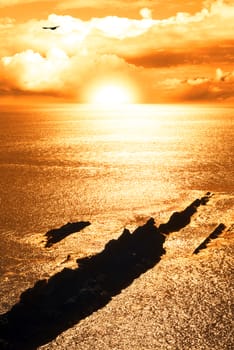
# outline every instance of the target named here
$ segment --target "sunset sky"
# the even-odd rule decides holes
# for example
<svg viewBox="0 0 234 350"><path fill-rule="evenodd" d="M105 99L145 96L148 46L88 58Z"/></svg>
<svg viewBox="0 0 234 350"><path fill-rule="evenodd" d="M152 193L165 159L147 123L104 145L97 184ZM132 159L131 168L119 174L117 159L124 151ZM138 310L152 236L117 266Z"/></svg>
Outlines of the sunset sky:
<svg viewBox="0 0 234 350"><path fill-rule="evenodd" d="M217 102L234 103L234 0L203 1L199 0L178 1L172 0L139 0L135 1L123 0L64 0L60 1L14 0L0 0L0 103L27 101L89 103L108 96L108 90L119 96L119 102L148 103L213 103ZM41 27L59 25L56 30L48 30Z"/></svg>

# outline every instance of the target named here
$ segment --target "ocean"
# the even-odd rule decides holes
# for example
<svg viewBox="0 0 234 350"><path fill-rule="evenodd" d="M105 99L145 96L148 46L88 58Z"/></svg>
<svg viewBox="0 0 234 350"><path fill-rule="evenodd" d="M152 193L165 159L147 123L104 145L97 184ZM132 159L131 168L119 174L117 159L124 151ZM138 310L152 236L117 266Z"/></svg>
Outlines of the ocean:
<svg viewBox="0 0 234 350"><path fill-rule="evenodd" d="M233 154L234 128L234 108L227 106L180 106L142 105L122 106L112 110L85 105L61 105L57 106L21 107L2 107L0 114L0 237L1 311L7 311L18 299L21 292L41 278L45 278L61 269L61 263L68 254L73 257L73 266L76 258L99 252L110 239L118 237L125 227L132 229L147 221L148 217L154 217L156 224L166 222L173 211L183 209L200 195L207 192L233 194L234 189ZM70 236L49 249L45 248L45 232L71 222L83 221L88 221L92 224L82 232Z"/></svg>

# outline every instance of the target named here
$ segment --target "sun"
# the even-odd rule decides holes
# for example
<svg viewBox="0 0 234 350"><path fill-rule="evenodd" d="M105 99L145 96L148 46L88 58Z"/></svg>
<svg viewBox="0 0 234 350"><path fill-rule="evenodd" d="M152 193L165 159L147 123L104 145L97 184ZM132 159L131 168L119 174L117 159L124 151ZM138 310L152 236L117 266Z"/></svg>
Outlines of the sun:
<svg viewBox="0 0 234 350"><path fill-rule="evenodd" d="M91 102L95 104L107 105L132 103L131 102L131 98L129 92L124 87L115 85L108 85L100 87L94 93L91 99Z"/></svg>
<svg viewBox="0 0 234 350"><path fill-rule="evenodd" d="M126 84L122 83L108 83L107 82L93 86L89 94L88 101L92 104L104 106L113 106L127 104L131 104L135 102L135 98L133 89L131 89L131 87Z"/></svg>

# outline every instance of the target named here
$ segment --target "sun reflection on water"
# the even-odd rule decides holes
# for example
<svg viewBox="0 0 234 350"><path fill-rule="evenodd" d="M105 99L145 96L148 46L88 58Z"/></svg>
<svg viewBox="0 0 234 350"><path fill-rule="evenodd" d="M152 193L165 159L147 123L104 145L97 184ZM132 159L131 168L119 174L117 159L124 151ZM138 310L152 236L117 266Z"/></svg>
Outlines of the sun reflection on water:
<svg viewBox="0 0 234 350"><path fill-rule="evenodd" d="M86 111L93 120L93 126L97 129L97 133L100 135L106 134L108 140L131 141L144 141L151 140L153 136L163 138L163 134L168 139L168 132L172 129L173 119L181 116L183 118L183 109L181 106L159 105L128 104L126 105L121 105L113 107L107 105L103 106L84 105L83 108L86 108Z"/></svg>

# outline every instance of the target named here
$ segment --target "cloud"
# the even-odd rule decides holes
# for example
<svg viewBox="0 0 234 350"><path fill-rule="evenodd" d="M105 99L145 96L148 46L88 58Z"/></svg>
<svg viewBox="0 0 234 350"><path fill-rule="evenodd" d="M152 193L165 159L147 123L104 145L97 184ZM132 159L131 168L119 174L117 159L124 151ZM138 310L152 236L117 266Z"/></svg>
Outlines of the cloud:
<svg viewBox="0 0 234 350"><path fill-rule="evenodd" d="M177 102L183 101L194 102L194 101L201 102L207 101L226 102L230 100L234 100L234 71L226 72L219 68L217 68L214 77L200 77L188 78L184 80L173 78L175 79L166 79L163 81L161 83L167 91L172 91L172 99Z"/></svg>
<svg viewBox="0 0 234 350"><path fill-rule="evenodd" d="M148 19L152 19L152 10L151 10L148 8L144 8L140 9L140 15L143 17L141 18Z"/></svg>
<svg viewBox="0 0 234 350"><path fill-rule="evenodd" d="M217 43L213 42L206 46L191 47L191 44L187 49L186 47L172 48L167 47L164 49L155 49L154 51L150 51L147 47L145 50L145 53L141 54L134 53L128 53L124 54L126 61L133 64L147 68L168 67L172 67L180 65L188 65L186 64L198 65L212 63L210 64L219 63L232 64L234 57L234 40L223 40L222 44L218 42Z"/></svg>
<svg viewBox="0 0 234 350"><path fill-rule="evenodd" d="M17 89L25 91L39 92L42 91L52 91L61 88L63 84L61 77L61 73L66 67L68 63L67 57L62 50L52 49L48 53L47 57L43 57L38 53L36 53L31 50L27 50L25 51L10 57L3 57L1 61L1 66L0 66L2 75L7 82L8 88Z"/></svg>
<svg viewBox="0 0 234 350"><path fill-rule="evenodd" d="M20 24L9 18L1 19L0 24L0 94L12 94L10 92L48 94L74 98L81 101L90 84L104 77L113 77L121 76L125 79L130 79L137 85L142 87L142 94L147 101L153 102L160 98L193 100L205 98L210 99L222 99L229 98L233 94L233 72L229 67L233 64L234 52L234 42L233 38L234 26L234 2L214 1L205 8L193 15L183 12L178 13L174 16L164 19L154 19L152 10L148 7L143 6L140 11L141 18L136 19L114 16L84 20L70 16L60 16L52 13L46 20L32 20ZM42 30L43 25L59 25L58 29L54 31ZM218 67L222 67L217 70L214 78L209 74ZM137 4L145 5L146 1L138 1ZM80 1L80 6L85 3ZM120 2L116 0L114 4Z"/></svg>
<svg viewBox="0 0 234 350"><path fill-rule="evenodd" d="M101 55L89 57L83 54L68 57L63 50L56 48L51 48L45 56L31 50L27 50L8 57L3 57L0 62L0 75L2 78L0 84L0 90L2 94L6 94L10 91L19 91L27 93L31 92L34 93L62 96L69 98L74 98L84 102L86 85L93 84L96 80L100 80L107 76L114 79L118 78L122 75L132 77L136 74L134 68L129 65L122 59L114 55Z"/></svg>
<svg viewBox="0 0 234 350"><path fill-rule="evenodd" d="M0 29L10 28L14 25L15 21L13 18L6 17L4 18L0 18Z"/></svg>
<svg viewBox="0 0 234 350"><path fill-rule="evenodd" d="M113 41L118 40L117 44L120 49L126 44L131 44L131 49L135 46L134 52L139 53L143 56L146 48L151 52L156 49L163 50L182 47L187 49L187 44L192 43L194 47L199 47L208 45L207 40L213 41L222 40L233 40L233 34L234 24L233 20L234 13L234 6L224 4L220 5L220 1L216 1L209 9L203 9L199 12L193 15L186 13L179 13L175 16L160 20L152 19L152 11L148 8L142 8L140 12L143 14L142 19L132 19L115 16L109 16L101 18L91 18L88 22L69 16L50 15L46 21L30 21L16 27L12 34L16 34L16 41L20 42L28 40L28 45L33 44L32 35L30 38L29 33L34 34L34 40L44 37L40 32L42 24L60 24L59 33L61 37L53 35L59 46L65 40L69 40L68 36L72 35L78 39L82 37L82 39L93 36L98 37L99 41L104 40L108 37L113 39ZM130 38L134 39L131 42L126 40ZM122 41L124 45L121 46Z"/></svg>
<svg viewBox="0 0 234 350"><path fill-rule="evenodd" d="M82 0L78 1L74 0L65 0L63 1L59 1L57 7L58 9L63 10L69 9L72 8L81 8L79 9L86 8L105 9L107 8L111 9L126 8L147 8L154 5L152 0L138 0L134 1L128 0L111 0L113 1L105 0Z"/></svg>
<svg viewBox="0 0 234 350"><path fill-rule="evenodd" d="M223 70L219 68L216 71L216 79L214 80L221 82L234 82L234 71L232 72L223 72Z"/></svg>
<svg viewBox="0 0 234 350"><path fill-rule="evenodd" d="M60 10L75 9L75 8L80 9L88 8L93 9L103 9L110 8L108 9L129 8L136 8L149 7L153 5L152 0L138 0L134 1L130 0L111 0L113 1L105 0L78 0L80 1L74 0L52 0L49 2L55 3L56 9ZM48 3L48 0L0 0L0 8L8 7L16 5L22 5L32 3Z"/></svg>
<svg viewBox="0 0 234 350"><path fill-rule="evenodd" d="M8 7L16 5L22 5L30 3L39 2L38 0L0 0L0 8ZM40 0L40 2L49 2L46 0ZM52 2L56 0L51 0Z"/></svg>

